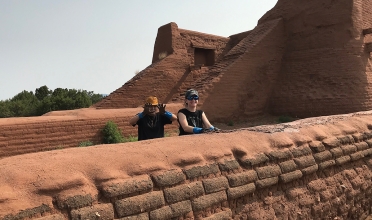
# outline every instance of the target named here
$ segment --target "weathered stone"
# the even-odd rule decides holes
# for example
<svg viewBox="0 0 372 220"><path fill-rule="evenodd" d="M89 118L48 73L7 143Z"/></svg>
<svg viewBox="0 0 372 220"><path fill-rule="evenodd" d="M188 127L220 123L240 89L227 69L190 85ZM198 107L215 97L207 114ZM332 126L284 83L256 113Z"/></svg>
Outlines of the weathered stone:
<svg viewBox="0 0 372 220"><path fill-rule="evenodd" d="M288 150L284 150L286 151L272 151L267 154L270 159L274 161L275 160L287 160L292 158L293 157L291 152Z"/></svg>
<svg viewBox="0 0 372 220"><path fill-rule="evenodd" d="M325 147L322 142L316 141L314 141L310 143L309 146L312 151L316 153L317 153L321 152L325 150Z"/></svg>
<svg viewBox="0 0 372 220"><path fill-rule="evenodd" d="M57 200L57 204L60 209L68 208L69 209L74 209L83 207L91 205L95 199L89 194L85 195L77 195L65 198L58 197Z"/></svg>
<svg viewBox="0 0 372 220"><path fill-rule="evenodd" d="M151 176L156 186L160 187L171 186L184 182L186 179L186 177L184 173L180 170L171 170L161 173L154 174Z"/></svg>
<svg viewBox="0 0 372 220"><path fill-rule="evenodd" d="M313 154L313 156L318 163L321 162L328 160L332 158L332 155L330 151L324 151L319 153Z"/></svg>
<svg viewBox="0 0 372 220"><path fill-rule="evenodd" d="M341 144L339 140L335 137L330 137L332 138L328 138L324 140L322 141L324 142L322 142L324 146L331 148L339 147Z"/></svg>
<svg viewBox="0 0 372 220"><path fill-rule="evenodd" d="M102 184L102 191L104 196L108 198L110 198L122 195L126 195L139 192L146 192L152 190L153 186L153 183L149 175L143 175L132 178L121 180L116 180L108 182Z"/></svg>
<svg viewBox="0 0 372 220"><path fill-rule="evenodd" d="M211 193L227 189L229 186L229 185L228 181L226 177L223 176L221 177L210 179L206 179L202 181L204 186L205 192L207 193Z"/></svg>
<svg viewBox="0 0 372 220"><path fill-rule="evenodd" d="M114 212L113 205L110 203L106 204L98 204L93 206L81 208L79 209L75 209L71 211L71 220L90 219L100 219L107 220L114 219Z"/></svg>
<svg viewBox="0 0 372 220"><path fill-rule="evenodd" d="M236 174L232 174L227 176L230 186L233 187L239 186L253 182L257 180L258 179L257 172L254 170L250 170L248 171Z"/></svg>
<svg viewBox="0 0 372 220"><path fill-rule="evenodd" d="M274 185L278 183L278 177L271 177L273 178L261 179L263 180L258 180L255 182L258 189L259 187L260 189L268 187Z"/></svg>
<svg viewBox="0 0 372 220"><path fill-rule="evenodd" d="M279 163L279 165L281 169L282 173L286 173L291 172L297 169L297 166L293 160L288 160L290 161L284 161L286 162Z"/></svg>
<svg viewBox="0 0 372 220"><path fill-rule="evenodd" d="M286 183L290 182L294 180L302 178L303 175L301 171L299 170L294 171L289 173L279 175L281 176L279 177L281 182Z"/></svg>
<svg viewBox="0 0 372 220"><path fill-rule="evenodd" d="M301 146L303 147L299 147L290 149L291 152L294 157L301 157L307 155L312 154L312 152L309 146Z"/></svg>
<svg viewBox="0 0 372 220"><path fill-rule="evenodd" d="M165 203L162 191L154 191L156 192L147 193L142 195L131 197L125 199L119 200L115 202L115 206L116 212L117 212L119 217L123 217L153 210L160 207L165 205Z"/></svg>
<svg viewBox="0 0 372 220"><path fill-rule="evenodd" d="M220 203L224 201L227 201L227 196L225 191L221 191L219 192L202 196L192 200L192 206L194 211L201 211L207 208Z"/></svg>
<svg viewBox="0 0 372 220"><path fill-rule="evenodd" d="M220 172L219 168L217 164L208 164L210 165L201 166L197 166L190 169L184 170L185 173L188 179L197 178L197 177L206 176L210 174L215 174L220 173Z"/></svg>
<svg viewBox="0 0 372 220"><path fill-rule="evenodd" d="M281 170L279 166L277 165L272 165L270 166L260 167L256 168L257 176L258 174L259 179L265 179L267 178L279 176L281 174Z"/></svg>
<svg viewBox="0 0 372 220"><path fill-rule="evenodd" d="M242 197L246 195L254 192L256 188L254 183L251 183L249 184L237 187L231 188L230 187L227 191L227 195L229 200L238 198Z"/></svg>
<svg viewBox="0 0 372 220"><path fill-rule="evenodd" d="M313 156L311 155L307 155L309 156L305 156L298 158L294 158L294 161L299 168L301 169L312 166L312 165L316 164L316 162Z"/></svg>
<svg viewBox="0 0 372 220"><path fill-rule="evenodd" d="M204 189L202 183L203 182L197 181L199 182L188 183L190 184L185 184L170 188L164 189L164 194L165 198L168 203L173 203L181 201L200 196L204 194Z"/></svg>
<svg viewBox="0 0 372 220"><path fill-rule="evenodd" d="M221 171L229 171L239 169L240 167L239 163L235 160L231 160L229 161L224 161L224 163L219 163L218 165Z"/></svg>

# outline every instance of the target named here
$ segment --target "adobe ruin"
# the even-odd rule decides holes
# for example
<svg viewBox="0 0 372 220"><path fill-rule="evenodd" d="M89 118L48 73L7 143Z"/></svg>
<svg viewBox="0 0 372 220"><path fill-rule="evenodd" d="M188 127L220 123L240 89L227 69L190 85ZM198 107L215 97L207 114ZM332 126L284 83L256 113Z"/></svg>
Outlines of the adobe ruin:
<svg viewBox="0 0 372 220"><path fill-rule="evenodd" d="M40 117L0 119L0 220L16 219L61 220L68 219L274 219L363 219L372 214L372 111L370 97L372 37L372 0L318 0L305 2L279 0L276 6L261 18L256 28L227 38L180 29L173 23L160 27L154 49L153 63L93 108L53 113ZM325 115L354 112L349 114L309 118L279 125L261 126L234 131L159 139L113 145L99 145L86 148L77 148L77 143L89 139L99 142L100 130L108 119L115 121L125 134L132 134L136 130L127 124L128 119L138 112L147 93L155 93L173 112L181 107L184 90L190 87L198 89L202 98L202 106L211 120L237 119L265 113L278 114L290 114L301 117Z"/></svg>
<svg viewBox="0 0 372 220"><path fill-rule="evenodd" d="M280 1L258 21L257 26L252 30L226 37L217 36L181 29L173 22L159 28L155 43L152 64L93 107L100 108L126 108L139 106L147 94L156 94L163 103L182 102L184 93L187 88L195 88L200 92L202 109L206 111L212 120L222 121L245 118L265 113L277 115L289 115L299 118L364 111L372 108L371 95L371 80L372 25L371 0L313 1L305 3L298 1Z"/></svg>

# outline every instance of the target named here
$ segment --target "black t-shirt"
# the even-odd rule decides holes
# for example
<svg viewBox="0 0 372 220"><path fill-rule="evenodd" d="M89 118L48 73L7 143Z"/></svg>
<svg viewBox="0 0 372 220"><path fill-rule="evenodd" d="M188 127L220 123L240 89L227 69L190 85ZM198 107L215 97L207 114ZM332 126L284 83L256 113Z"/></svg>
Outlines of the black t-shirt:
<svg viewBox="0 0 372 220"><path fill-rule="evenodd" d="M158 113L157 113L153 116L146 115L141 119L138 120L136 124L138 125L138 140L144 140L158 138L164 137L164 125L167 124L171 124L172 122L170 119L165 116Z"/></svg>
<svg viewBox="0 0 372 220"><path fill-rule="evenodd" d="M185 108L180 110L179 109L178 113L180 112L184 114L186 116L187 122L189 126L203 128L203 124L202 117L203 111L201 110L196 110L196 112L191 112ZM185 132L180 123L179 124L179 131L180 131L179 135L184 135L193 134L191 133Z"/></svg>

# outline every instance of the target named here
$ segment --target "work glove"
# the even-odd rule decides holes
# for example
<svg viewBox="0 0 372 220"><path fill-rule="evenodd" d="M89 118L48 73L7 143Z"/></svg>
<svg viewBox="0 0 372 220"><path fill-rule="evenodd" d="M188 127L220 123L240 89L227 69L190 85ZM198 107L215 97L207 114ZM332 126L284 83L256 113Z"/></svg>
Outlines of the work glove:
<svg viewBox="0 0 372 220"><path fill-rule="evenodd" d="M166 113L166 109L165 111L166 105L164 104L158 104L157 106L159 110L159 113L163 115Z"/></svg>

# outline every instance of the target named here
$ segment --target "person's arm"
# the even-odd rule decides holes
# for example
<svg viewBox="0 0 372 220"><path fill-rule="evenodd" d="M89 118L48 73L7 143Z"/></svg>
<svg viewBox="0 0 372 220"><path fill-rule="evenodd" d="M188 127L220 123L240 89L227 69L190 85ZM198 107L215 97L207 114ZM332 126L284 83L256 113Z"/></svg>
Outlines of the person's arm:
<svg viewBox="0 0 372 220"><path fill-rule="evenodd" d="M217 131L221 130L217 128L212 125L209 121L204 112L202 114L202 119L204 127L205 128L210 130L208 131Z"/></svg>
<svg viewBox="0 0 372 220"><path fill-rule="evenodd" d="M178 119L179 123L182 127L185 132L190 133L194 133L196 134L201 133L203 132L203 128L193 127L189 125L188 125L186 117L183 113L179 112L178 115Z"/></svg>
<svg viewBox="0 0 372 220"><path fill-rule="evenodd" d="M138 123L136 122L140 119L139 115L142 113L140 113L136 115L129 120L129 124L133 126L134 126Z"/></svg>
<svg viewBox="0 0 372 220"><path fill-rule="evenodd" d="M174 121L177 120L177 116L168 111L165 110L166 106L165 104L158 104L159 113L162 115L166 116L170 121Z"/></svg>
<svg viewBox="0 0 372 220"><path fill-rule="evenodd" d="M129 123L133 126L135 126L137 124L138 120L142 118L149 113L149 106L152 104L146 103L144 107L144 108L143 112L139 113L129 120Z"/></svg>

